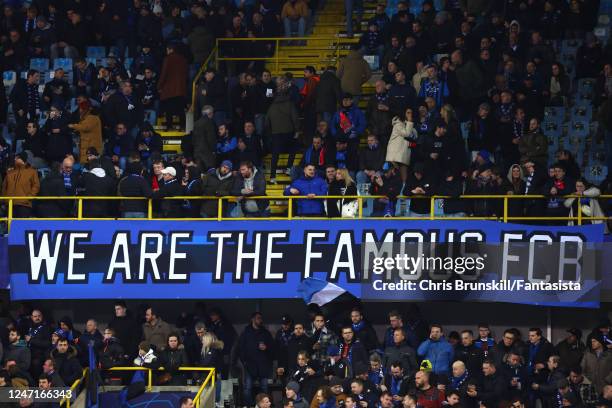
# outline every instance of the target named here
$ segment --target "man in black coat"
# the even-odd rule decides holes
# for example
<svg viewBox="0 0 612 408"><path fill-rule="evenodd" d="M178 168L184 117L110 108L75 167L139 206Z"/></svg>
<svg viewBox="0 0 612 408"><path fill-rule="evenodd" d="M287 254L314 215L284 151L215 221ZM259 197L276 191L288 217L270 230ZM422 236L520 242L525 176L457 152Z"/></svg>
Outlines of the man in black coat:
<svg viewBox="0 0 612 408"><path fill-rule="evenodd" d="M328 66L325 71L321 74L319 83L317 87L317 91L315 101L315 105L316 111L320 118L329 124L334 114L337 110L338 103L342 97L341 82L336 73L336 68L332 66Z"/></svg>
<svg viewBox="0 0 612 408"><path fill-rule="evenodd" d="M40 73L35 70L29 70L27 74L26 80L19 80L14 87L10 95L10 100L17 124L16 129L17 131L16 138L23 139L25 135L25 125L27 120L35 120L41 109L41 99L38 89L40 78Z"/></svg>
<svg viewBox="0 0 612 408"><path fill-rule="evenodd" d="M51 331L49 325L43 320L44 318L42 312L38 309L33 309L31 316L31 326L25 338L25 340L29 345L31 353L31 372L36 378L41 372L43 363L51 344L50 338L51 336Z"/></svg>
<svg viewBox="0 0 612 408"><path fill-rule="evenodd" d="M378 348L379 343L376 332L371 324L365 320L361 309L357 308L352 308L350 315L351 325L355 336L366 349L367 352L369 353Z"/></svg>
<svg viewBox="0 0 612 408"><path fill-rule="evenodd" d="M360 149L359 154L359 170L356 175L356 181L358 184L365 183L370 183L377 172L381 171L385 162L386 156L386 148L381 145L380 138L374 134L370 134L367 138L367 146Z"/></svg>
<svg viewBox="0 0 612 408"><path fill-rule="evenodd" d="M498 408L500 401L504 400L506 396L506 387L504 378L501 373L497 373L495 365L492 361L486 360L483 364L482 369L484 376L481 387L479 387L475 390L468 390L467 395L472 398L476 397L486 408Z"/></svg>
<svg viewBox="0 0 612 408"><path fill-rule="evenodd" d="M215 167L216 161L215 157L216 153L217 133L215 123L213 119L214 109L211 105L205 105L202 110L202 116L194 123L194 127L192 133L192 141L194 150L193 155L196 162L204 171Z"/></svg>
<svg viewBox="0 0 612 408"><path fill-rule="evenodd" d="M144 170L140 163L128 163L126 169L126 175L118 182L118 195L128 197L144 197L149 198L153 195L151 185L143 176ZM121 218L144 218L148 210L148 204L146 200L125 200L121 202Z"/></svg>
<svg viewBox="0 0 612 408"><path fill-rule="evenodd" d="M271 334L265 327L263 323L263 317L261 313L256 312L251 317L251 322L245 328L238 341L238 349L239 357L245 369L245 380L243 384L243 389L244 403L248 406L254 405L254 399L252 394L253 382L258 379L262 393L267 393L268 385L268 380L272 374L272 365L274 357L273 347L274 341Z"/></svg>
<svg viewBox="0 0 612 408"><path fill-rule="evenodd" d="M54 76L52 80L46 83L43 92L43 99L46 105L46 106L57 105L65 108L70 99L71 95L70 85L66 79L64 69L59 68L54 71Z"/></svg>
<svg viewBox="0 0 612 408"><path fill-rule="evenodd" d="M74 346L70 345L66 338L60 338L58 341L55 349L51 351L50 355L54 362L54 364L62 379L66 385L71 385L82 376L82 368L77 356L77 350Z"/></svg>
<svg viewBox="0 0 612 408"><path fill-rule="evenodd" d="M80 195L93 197L115 196L115 179L102 168L98 160L93 160L88 163L89 171L83 174L79 182L80 186L79 190L81 191ZM112 216L110 209L112 204L107 201L94 199L95 200L84 200L83 207L83 213L84 217L101 218Z"/></svg>
<svg viewBox="0 0 612 408"><path fill-rule="evenodd" d="M158 191L153 192L152 197L155 199L161 199L168 197L181 196L184 190L176 176L176 171L174 167L167 167L162 170L163 184L161 184ZM160 206L163 218L181 218L181 200L163 200Z"/></svg>
<svg viewBox="0 0 612 408"><path fill-rule="evenodd" d="M121 91L113 94L103 105L103 122L107 128L112 129L119 123L124 123L127 127L130 134L135 136L134 129L138 129L144 118L144 112L142 104L137 96L133 92L133 85L128 81L124 81L121 85Z"/></svg>
<svg viewBox="0 0 612 408"><path fill-rule="evenodd" d="M484 359L483 353L481 349L476 347L474 343L473 334L472 330L463 330L461 333L461 343L457 344L455 351L455 359L464 362L469 372L473 376L477 376L481 370Z"/></svg>
<svg viewBox="0 0 612 408"><path fill-rule="evenodd" d="M312 347L314 342L312 338L307 335L303 323L294 323L293 336L288 344L287 351L287 367L278 367L286 369L290 373L296 370L297 363L297 357L299 352L302 351L312 352ZM278 371L279 375L283 375L285 371Z"/></svg>
<svg viewBox="0 0 612 408"><path fill-rule="evenodd" d="M559 381L565 379L565 375L559 366L561 360L559 356L551 355L546 362L546 370L539 375L539 380L536 378L531 386L532 390L536 391L536 396L542 400L544 406L550 407L555 406Z"/></svg>
<svg viewBox="0 0 612 408"><path fill-rule="evenodd" d="M341 329L342 340L339 346L340 348L340 355L342 359L347 359L352 369L359 364L365 365L367 367L369 363L368 354L363 344L359 340L355 338L355 335L351 325L347 325Z"/></svg>
<svg viewBox="0 0 612 408"><path fill-rule="evenodd" d="M78 354L79 360L82 366L87 367L89 366L89 346L93 345L94 353L96 357L96 361L99 361L99 356L104 344L103 345L104 338L98 329L98 325L97 321L93 319L90 319L86 321L85 332L76 339L76 344L79 350Z"/></svg>
<svg viewBox="0 0 612 408"><path fill-rule="evenodd" d="M109 334L108 338L112 337L116 338L117 342L121 344L126 353L130 358L135 356L138 351L138 344L142 337L141 328L141 324L134 319L129 312L124 301L120 300L114 303L115 315L109 323L108 327L113 330ZM105 329L105 341L107 338L107 334Z"/></svg>
<svg viewBox="0 0 612 408"><path fill-rule="evenodd" d="M542 336L542 332L540 328L531 328L530 327L528 337L529 342L527 359L526 359L528 368L531 373L536 376L536 382L538 376L542 377L543 372L547 365L548 358L553 354L554 350L553 346L547 339Z"/></svg>

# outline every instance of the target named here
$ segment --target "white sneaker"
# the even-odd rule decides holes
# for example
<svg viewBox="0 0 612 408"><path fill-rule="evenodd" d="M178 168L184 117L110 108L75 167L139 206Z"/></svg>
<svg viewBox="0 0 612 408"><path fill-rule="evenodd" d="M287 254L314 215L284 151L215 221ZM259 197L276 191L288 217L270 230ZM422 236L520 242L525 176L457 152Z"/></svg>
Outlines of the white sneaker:
<svg viewBox="0 0 612 408"><path fill-rule="evenodd" d="M277 184L277 182L275 178L271 178L269 182L271 183L269 184Z"/></svg>
<svg viewBox="0 0 612 408"><path fill-rule="evenodd" d="M287 169L283 172L287 175L291 175L291 169Z"/></svg>

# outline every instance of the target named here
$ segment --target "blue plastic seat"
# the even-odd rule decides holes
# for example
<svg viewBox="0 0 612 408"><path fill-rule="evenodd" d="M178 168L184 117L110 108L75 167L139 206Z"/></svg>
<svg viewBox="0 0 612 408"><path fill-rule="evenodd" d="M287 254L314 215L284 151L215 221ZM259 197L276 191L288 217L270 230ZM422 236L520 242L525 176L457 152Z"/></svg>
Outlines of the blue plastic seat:
<svg viewBox="0 0 612 408"><path fill-rule="evenodd" d="M56 70L60 68L67 72L73 70L73 62L71 58L56 58L54 61L53 69Z"/></svg>
<svg viewBox="0 0 612 408"><path fill-rule="evenodd" d="M86 55L88 58L92 58L99 59L104 58L106 55L106 48L103 46L89 46L86 51Z"/></svg>
<svg viewBox="0 0 612 408"><path fill-rule="evenodd" d="M96 66L98 63L98 59L94 57L88 57L84 59L86 60L88 64L93 64L91 65Z"/></svg>
<svg viewBox="0 0 612 408"><path fill-rule="evenodd" d="M9 87L9 88L15 85L17 79L17 75L15 71L7 71L3 72L3 84L5 87Z"/></svg>
<svg viewBox="0 0 612 408"><path fill-rule="evenodd" d="M49 70L49 59L45 58L32 58L30 61L30 69L36 70L42 72Z"/></svg>
<svg viewBox="0 0 612 408"><path fill-rule="evenodd" d="M144 121L148 122L149 123L153 126L155 126L156 125L157 115L156 111L152 110L145 110L144 113Z"/></svg>
<svg viewBox="0 0 612 408"><path fill-rule="evenodd" d="M597 185L601 184L606 178L608 173L608 169L606 165L593 165L595 166L590 166L585 169L585 178L590 182Z"/></svg>
<svg viewBox="0 0 612 408"><path fill-rule="evenodd" d="M544 122L548 122L549 117L550 118L554 118L554 122L562 122L565 115L565 107L547 106L546 108L545 106L544 116L545 114Z"/></svg>

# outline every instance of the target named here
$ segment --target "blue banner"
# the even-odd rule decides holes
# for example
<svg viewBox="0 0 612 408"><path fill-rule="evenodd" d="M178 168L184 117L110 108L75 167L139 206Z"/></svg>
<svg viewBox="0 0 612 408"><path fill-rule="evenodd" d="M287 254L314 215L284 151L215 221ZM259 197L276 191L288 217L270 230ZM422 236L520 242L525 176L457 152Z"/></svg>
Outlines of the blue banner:
<svg viewBox="0 0 612 408"><path fill-rule="evenodd" d="M310 276L332 282L363 300L453 300L509 302L559 306L599 307L601 280L597 267L603 232L603 225L572 227L544 227L477 221L335 220L185 222L157 221L61 221L19 220L12 223L9 239L11 299L102 299L106 298L159 299L297 298L299 281Z"/></svg>

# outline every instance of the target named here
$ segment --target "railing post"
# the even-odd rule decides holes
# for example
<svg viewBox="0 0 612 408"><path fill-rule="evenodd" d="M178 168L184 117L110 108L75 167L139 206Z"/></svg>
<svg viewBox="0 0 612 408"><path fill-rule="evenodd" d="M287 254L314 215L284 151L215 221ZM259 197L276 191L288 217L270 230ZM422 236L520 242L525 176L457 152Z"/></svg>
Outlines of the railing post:
<svg viewBox="0 0 612 408"><path fill-rule="evenodd" d="M223 198L220 197L218 200L218 208L217 219L218 221L222 221L223 217ZM240 204L239 202L238 205Z"/></svg>
<svg viewBox="0 0 612 408"><path fill-rule="evenodd" d="M279 39L277 38L275 42L275 71L278 76L279 70L279 50L280 46L279 43Z"/></svg>
<svg viewBox="0 0 612 408"><path fill-rule="evenodd" d="M78 198L77 213L77 219L80 220L82 219L83 201L83 199L82 198Z"/></svg>
<svg viewBox="0 0 612 408"><path fill-rule="evenodd" d="M293 211L292 198L290 195L288 198L288 220L292 220L293 216Z"/></svg>
<svg viewBox="0 0 612 408"><path fill-rule="evenodd" d="M363 217L363 197L358 197L358 219L362 219Z"/></svg>
<svg viewBox="0 0 612 408"><path fill-rule="evenodd" d="M219 51L220 47L219 43L219 39L217 37L216 42L216 51L215 64L215 68L218 72L219 66Z"/></svg>
<svg viewBox="0 0 612 408"><path fill-rule="evenodd" d="M430 198L430 220L434 220L435 218L435 214L434 216L435 210L435 196L432 195Z"/></svg>
<svg viewBox="0 0 612 408"><path fill-rule="evenodd" d="M152 389L152 371L149 367L149 369L147 369L148 373L148 391L150 392Z"/></svg>
<svg viewBox="0 0 612 408"><path fill-rule="evenodd" d="M147 217L149 220L153 218L153 213L152 200L150 197L147 201Z"/></svg>
<svg viewBox="0 0 612 408"><path fill-rule="evenodd" d="M10 230L13 216L13 200L11 199L9 199L8 206L8 210L7 219L8 217L7 224L7 230L10 234Z"/></svg>
<svg viewBox="0 0 612 408"><path fill-rule="evenodd" d="M575 198L575 200L578 200L577 209L577 215L578 219L577 221L577 225L582 225L582 211L580 202L580 198Z"/></svg>
<svg viewBox="0 0 612 408"><path fill-rule="evenodd" d="M503 222L506 223L508 222L508 197L506 196L504 196L503 209Z"/></svg>

